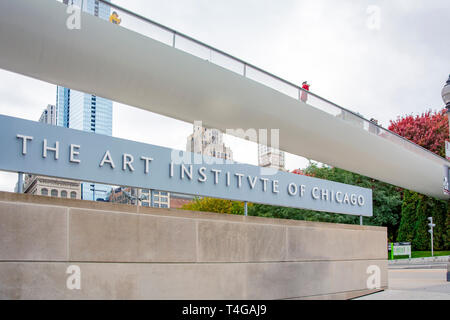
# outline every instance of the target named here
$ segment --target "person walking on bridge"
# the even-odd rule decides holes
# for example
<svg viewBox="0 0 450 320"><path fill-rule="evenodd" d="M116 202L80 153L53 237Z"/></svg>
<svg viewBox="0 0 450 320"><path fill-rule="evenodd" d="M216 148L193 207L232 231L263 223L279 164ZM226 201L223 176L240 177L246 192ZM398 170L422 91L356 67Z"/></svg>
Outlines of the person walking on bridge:
<svg viewBox="0 0 450 320"><path fill-rule="evenodd" d="M310 86L311 85L306 82L308 81L304 81L302 84L302 89L303 89L301 93L301 100L304 102L308 101L307 100L307 95L309 95L305 92L308 91L309 91Z"/></svg>
<svg viewBox="0 0 450 320"><path fill-rule="evenodd" d="M109 19L109 23L110 22L114 24L120 25L121 21L121 18L120 20L119 16L115 10L111 15Z"/></svg>

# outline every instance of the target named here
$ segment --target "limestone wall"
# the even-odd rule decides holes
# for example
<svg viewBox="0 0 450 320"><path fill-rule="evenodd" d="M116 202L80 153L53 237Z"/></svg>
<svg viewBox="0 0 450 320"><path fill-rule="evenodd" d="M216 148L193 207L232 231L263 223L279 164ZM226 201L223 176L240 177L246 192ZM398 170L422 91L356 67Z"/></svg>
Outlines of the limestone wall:
<svg viewBox="0 0 450 320"><path fill-rule="evenodd" d="M17 194L0 192L0 299L286 299L309 298L348 298L374 291L367 290L368 266L375 265L381 269L381 288L387 288L387 263L386 228L274 219L194 212L172 209L160 209ZM65 272L70 265L78 265L81 271L81 289L69 290L65 284L69 275Z"/></svg>

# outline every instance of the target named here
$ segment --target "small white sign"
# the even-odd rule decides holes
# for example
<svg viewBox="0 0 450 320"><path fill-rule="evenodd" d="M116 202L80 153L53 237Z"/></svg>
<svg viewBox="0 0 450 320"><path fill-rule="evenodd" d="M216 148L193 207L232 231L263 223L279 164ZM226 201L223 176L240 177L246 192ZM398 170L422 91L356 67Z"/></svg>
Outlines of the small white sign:
<svg viewBox="0 0 450 320"><path fill-rule="evenodd" d="M409 245L394 245L393 249L394 251L394 256L397 255L409 255L410 258L411 256L411 246Z"/></svg>

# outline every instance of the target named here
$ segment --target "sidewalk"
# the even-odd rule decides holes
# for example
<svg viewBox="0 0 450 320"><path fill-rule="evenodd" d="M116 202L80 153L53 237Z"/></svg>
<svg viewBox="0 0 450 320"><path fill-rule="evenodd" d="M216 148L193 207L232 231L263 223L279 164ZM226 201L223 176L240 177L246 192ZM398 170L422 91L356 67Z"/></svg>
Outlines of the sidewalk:
<svg viewBox="0 0 450 320"><path fill-rule="evenodd" d="M408 259L388 260L388 265L389 269L446 269L449 262L449 256L437 256L439 257L416 258L412 259Z"/></svg>
<svg viewBox="0 0 450 320"><path fill-rule="evenodd" d="M389 289L385 291L369 295L354 300L450 300L450 282L446 282L446 277L447 269L442 268L440 269L390 269L388 272Z"/></svg>
<svg viewBox="0 0 450 320"><path fill-rule="evenodd" d="M446 255L447 256L442 256L428 257L420 258L404 259L388 260L388 264L389 266L399 264L427 264L431 262L433 263L436 262L440 262L445 263L449 262L449 258L450 256Z"/></svg>
<svg viewBox="0 0 450 320"><path fill-rule="evenodd" d="M378 293L359 298L353 300L450 300L450 293L443 293L424 291L418 291L396 290L388 289L388 290ZM450 286L446 289L450 290Z"/></svg>

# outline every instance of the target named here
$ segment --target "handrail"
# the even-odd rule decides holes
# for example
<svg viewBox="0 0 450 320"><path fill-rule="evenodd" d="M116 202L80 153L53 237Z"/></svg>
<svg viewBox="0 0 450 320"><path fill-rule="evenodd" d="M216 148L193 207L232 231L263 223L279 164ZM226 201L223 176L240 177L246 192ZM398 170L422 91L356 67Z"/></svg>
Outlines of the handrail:
<svg viewBox="0 0 450 320"><path fill-rule="evenodd" d="M103 0L95 0L110 7L116 9L145 22L149 23L169 32L174 34L174 37L178 35L201 46L218 53L244 65L244 68L248 66L268 76L294 88L299 90L299 92L304 92L337 108L354 116L383 131L407 142L415 147L417 147L421 150L425 151L428 155L432 155L436 159L447 162L450 167L450 162L444 158L419 145L418 145L402 136L385 128L378 124L368 120L358 113L354 112L322 97L310 91L306 90L295 84L243 60L223 51L187 35L136 13L116 4Z"/></svg>

